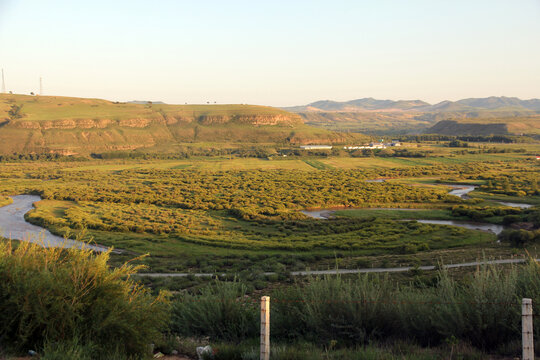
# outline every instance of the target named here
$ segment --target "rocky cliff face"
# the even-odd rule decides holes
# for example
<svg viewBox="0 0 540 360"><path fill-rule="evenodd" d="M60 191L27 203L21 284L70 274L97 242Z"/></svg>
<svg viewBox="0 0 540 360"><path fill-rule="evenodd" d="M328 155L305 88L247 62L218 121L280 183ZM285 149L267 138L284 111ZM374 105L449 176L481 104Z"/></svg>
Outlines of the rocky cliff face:
<svg viewBox="0 0 540 360"><path fill-rule="evenodd" d="M291 126L301 124L303 120L297 115L293 114L283 115L279 114L271 115L267 115L263 114L259 115L255 114L256 115L219 115L215 116L209 115L201 115L198 119L198 123L205 125L217 125L230 123L241 124L245 124L257 126Z"/></svg>
<svg viewBox="0 0 540 360"><path fill-rule="evenodd" d="M23 129L37 129L41 130L60 129L103 129L115 126L137 128L144 128L154 123L157 124L165 124L165 119L134 118L118 120L115 120L104 118L99 119L64 119L49 121L26 121L22 120L18 121L11 121L10 126Z"/></svg>
<svg viewBox="0 0 540 360"><path fill-rule="evenodd" d="M318 130L313 133L304 126L298 116L260 114L250 115L213 115L189 116L177 114L166 114L150 118L137 118L115 119L108 118L92 119L67 119L40 121L22 119L10 121L0 128L0 153L53 152L65 154L83 154L95 152L157 147L161 148L180 143L210 142L265 143L279 143L306 144L315 142L334 143L346 141L347 134Z"/></svg>
<svg viewBox="0 0 540 360"><path fill-rule="evenodd" d="M48 130L53 129L103 129L116 126L132 128L143 128L153 125L168 125L197 123L209 126L213 125L236 124L242 124L258 126L292 126L301 124L303 120L298 116L293 114L289 115L203 115L196 117L189 117L180 115L166 114L161 116L140 118L132 118L116 120L106 118L92 119L64 119L49 121L30 121L24 120L8 121L4 124L13 127L23 129Z"/></svg>

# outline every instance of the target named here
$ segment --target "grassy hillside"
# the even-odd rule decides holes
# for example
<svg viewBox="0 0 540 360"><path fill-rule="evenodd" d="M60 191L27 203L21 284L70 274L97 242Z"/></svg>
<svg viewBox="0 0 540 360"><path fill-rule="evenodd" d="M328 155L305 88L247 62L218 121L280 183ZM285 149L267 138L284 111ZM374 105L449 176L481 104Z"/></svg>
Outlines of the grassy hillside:
<svg viewBox="0 0 540 360"><path fill-rule="evenodd" d="M514 134L518 135L523 134L540 134L540 115L535 116L496 118L468 118L457 120L447 120L441 121L425 131L427 133L435 133L447 135L481 135L504 134Z"/></svg>
<svg viewBox="0 0 540 360"><path fill-rule="evenodd" d="M298 115L279 109L269 107L249 105L177 105L121 103L104 100L49 96L33 96L0 94L0 153L33 152L87 153L96 151L127 150L146 148L162 151L174 151L175 146L188 143L215 142L240 143L288 143L293 144L316 143L337 143L344 142L356 136L335 133L306 126Z"/></svg>

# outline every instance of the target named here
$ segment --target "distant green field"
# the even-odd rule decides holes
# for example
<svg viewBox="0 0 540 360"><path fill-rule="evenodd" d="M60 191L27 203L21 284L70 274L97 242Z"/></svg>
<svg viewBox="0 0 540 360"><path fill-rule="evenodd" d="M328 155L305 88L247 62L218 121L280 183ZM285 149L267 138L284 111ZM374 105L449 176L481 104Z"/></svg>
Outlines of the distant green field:
<svg viewBox="0 0 540 360"><path fill-rule="evenodd" d="M339 210L333 213L334 216L341 216L355 218L381 218L395 220L403 220L407 219L414 220L418 219L433 220L460 220L457 218L452 216L450 210L434 209L423 210L425 209L398 210L384 209L386 210L370 209L351 209L349 210Z"/></svg>
<svg viewBox="0 0 540 360"><path fill-rule="evenodd" d="M484 192L478 191L474 191L476 192L470 193L471 197L491 201L495 201L520 203L524 203L536 205L540 205L540 196L528 196L525 201L523 197L516 196L512 196L500 194L492 194Z"/></svg>
<svg viewBox="0 0 540 360"><path fill-rule="evenodd" d="M312 159L308 160L304 160L305 163L316 169L321 170L327 169L331 169L334 167L330 165L318 160Z"/></svg>

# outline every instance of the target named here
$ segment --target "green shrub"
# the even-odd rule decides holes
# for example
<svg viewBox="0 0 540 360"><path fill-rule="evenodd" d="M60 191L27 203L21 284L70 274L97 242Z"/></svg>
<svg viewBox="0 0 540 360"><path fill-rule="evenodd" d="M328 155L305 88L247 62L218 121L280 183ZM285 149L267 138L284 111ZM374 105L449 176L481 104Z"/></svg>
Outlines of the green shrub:
<svg viewBox="0 0 540 360"><path fill-rule="evenodd" d="M446 270L440 270L437 277L427 284L418 282L403 286L398 286L387 278L367 274L346 278L339 276L314 277L290 287L278 289L271 296L271 332L273 341L292 343L307 341L320 345L337 343L339 348L380 341L396 343L412 343L428 346L434 345L455 347L455 343L470 344L481 350L512 352L521 335L520 324L521 298L526 297L532 298L534 303L540 303L540 265L534 260L523 266L501 269L493 265L479 266L476 272L459 281L451 277ZM186 336L209 335L213 338L238 342L258 337L258 302L253 306L244 301L245 289L241 284L216 282L196 296L186 295L175 307L174 327ZM287 359L302 358L297 348L283 350L281 356L277 348L274 357ZM535 336L540 337L540 319L535 318ZM246 352L244 357L248 359L250 355Z"/></svg>
<svg viewBox="0 0 540 360"><path fill-rule="evenodd" d="M126 264L112 270L107 264L110 252L95 254L90 250L46 248L27 242L21 242L16 249L8 242L2 242L0 246L0 311L3 317L0 327L1 342L19 349L41 349L44 345L51 359L56 351L77 351L85 354L90 346L99 354L111 353L133 355L147 353L148 344L160 335L160 330L167 324L168 304L164 293L154 298L148 291L129 278L141 268ZM82 343L75 340L80 338Z"/></svg>
<svg viewBox="0 0 540 360"><path fill-rule="evenodd" d="M468 341L479 348L492 349L501 344L509 341L519 335L520 312L521 310L518 299L519 292L517 286L518 272L514 269L506 273L493 266L483 266L475 272L467 284L461 285L449 277L446 271L441 272L439 283L435 291L434 301L436 301L430 313L433 324L441 338L448 338L454 336Z"/></svg>
<svg viewBox="0 0 540 360"><path fill-rule="evenodd" d="M312 278L306 286L301 289L295 288L288 291L280 291L272 296L278 300L283 298L273 306L272 327L274 335L287 337L296 336L301 336L317 342L328 342L334 339L338 339L342 342L353 344L364 343L382 334L391 334L395 326L396 315L387 300L391 298L393 291L391 282L384 278L361 276L355 279L344 279L339 276L328 276L323 278Z"/></svg>
<svg viewBox="0 0 540 360"><path fill-rule="evenodd" d="M259 332L258 304L247 298L247 286L238 282L223 282L216 280L214 283L201 289L199 295L183 294L173 305L171 330L181 335L190 336L208 336L213 339L236 341L251 337Z"/></svg>
<svg viewBox="0 0 540 360"><path fill-rule="evenodd" d="M96 352L92 345L81 345L79 340L75 339L72 341L46 343L43 349L42 354L40 357L41 360L64 360L68 359L89 360L93 359L92 355Z"/></svg>
<svg viewBox="0 0 540 360"><path fill-rule="evenodd" d="M540 241L540 230L530 231L523 229L516 230L514 229L504 229L499 235L499 240L505 242L510 242L511 245L515 247L524 247L530 244L535 242Z"/></svg>

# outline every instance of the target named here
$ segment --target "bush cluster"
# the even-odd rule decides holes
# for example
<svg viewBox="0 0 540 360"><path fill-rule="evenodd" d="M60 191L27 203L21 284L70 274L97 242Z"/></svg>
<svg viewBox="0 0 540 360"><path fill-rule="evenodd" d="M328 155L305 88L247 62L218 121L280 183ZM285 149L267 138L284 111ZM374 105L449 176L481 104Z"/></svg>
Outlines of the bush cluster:
<svg viewBox="0 0 540 360"><path fill-rule="evenodd" d="M9 242L1 242L0 247L0 310L2 317L0 324L0 348L10 347L15 351L26 351L33 349L51 355L56 353L65 355L71 352L75 358L110 359L142 356L148 352L148 344L160 336L160 331L165 328L168 318L168 301L164 293L155 298L145 289L129 278L140 269L127 264L112 270L107 264L109 253L95 254L88 250L44 248L36 244L24 242L15 247Z"/></svg>
<svg viewBox="0 0 540 360"><path fill-rule="evenodd" d="M534 261L524 266L506 271L490 266L482 266L474 274L462 281L455 280L444 270L440 271L434 286L420 285L397 286L386 277L364 275L350 279L335 277L311 278L306 284L277 290L271 296L271 332L273 340L289 342L307 341L319 344L335 344L354 346L375 341L404 341L433 346L450 341L459 340L487 351L513 351L521 335L521 297L533 297L533 303L540 303L540 265ZM258 310L258 304L244 298L239 284L233 283L213 284L210 290L204 290L199 294L180 298L174 305L173 329L186 336L209 334L214 341L224 340L235 341L257 336L256 330ZM535 319L535 336L540 336L540 320Z"/></svg>

